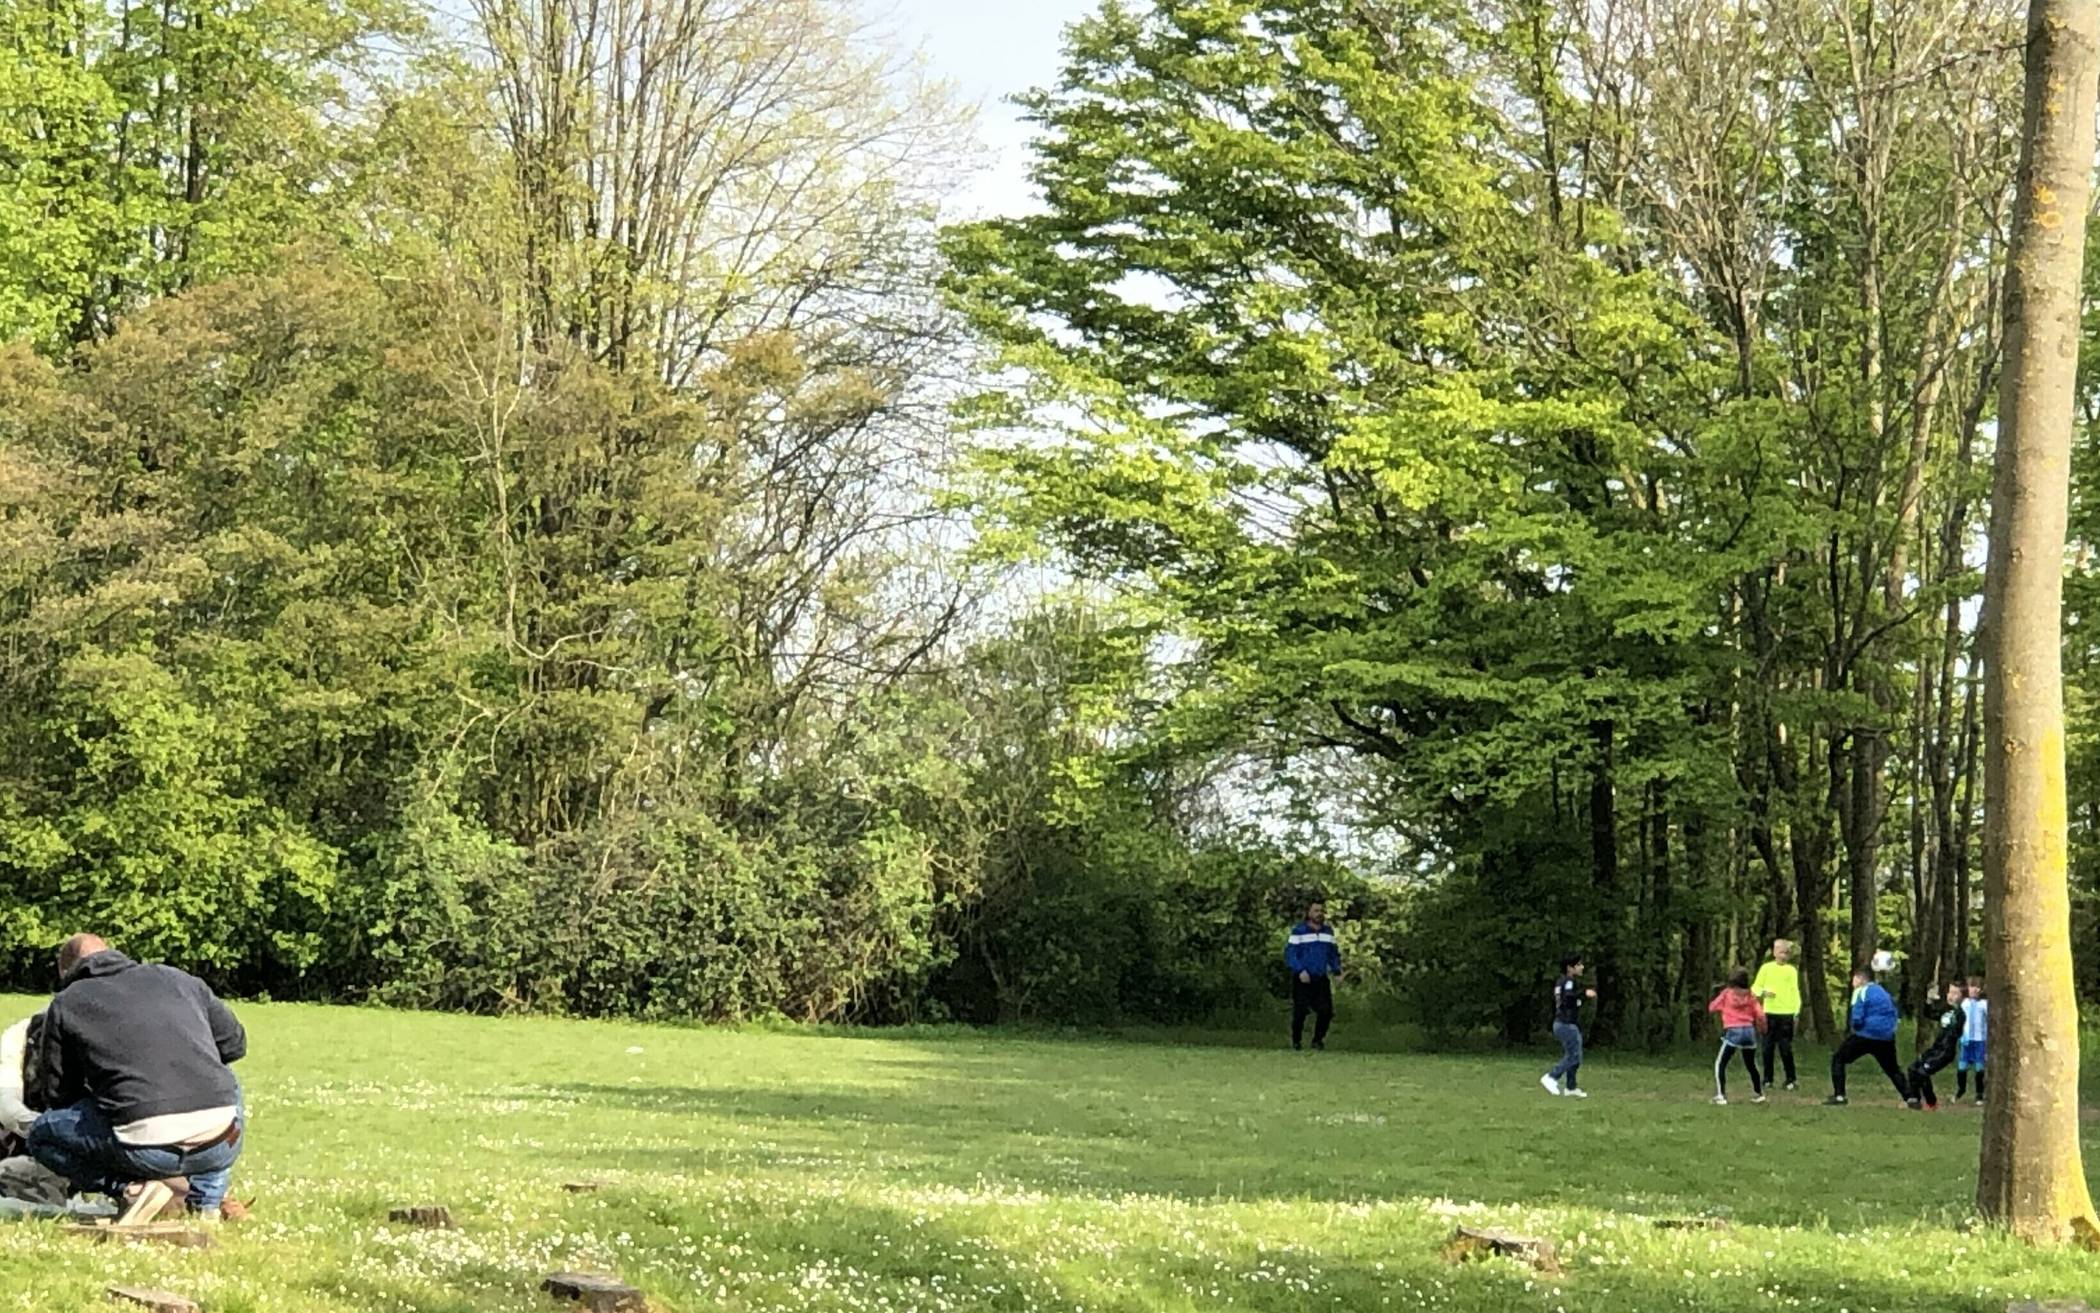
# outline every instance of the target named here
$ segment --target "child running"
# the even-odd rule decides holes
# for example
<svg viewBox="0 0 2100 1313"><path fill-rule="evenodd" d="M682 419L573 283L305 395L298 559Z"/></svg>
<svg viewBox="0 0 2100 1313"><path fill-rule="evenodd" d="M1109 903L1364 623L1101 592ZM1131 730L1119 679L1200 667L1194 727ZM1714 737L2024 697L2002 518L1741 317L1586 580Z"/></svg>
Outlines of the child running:
<svg viewBox="0 0 2100 1313"><path fill-rule="evenodd" d="M1588 1095L1578 1087L1578 1074L1583 1056L1582 1036L1579 1023L1580 1009L1584 1000L1595 1000L1597 996L1595 989L1582 989L1578 983L1586 967L1580 954L1570 954L1562 961L1562 974L1553 991L1554 1017L1552 1031L1563 1047L1563 1058L1539 1081L1549 1094L1585 1099Z"/></svg>
<svg viewBox="0 0 2100 1313"><path fill-rule="evenodd" d="M1945 996L1945 1005L1938 1017L1938 1027L1930 1044L1909 1070L1908 1079L1911 1092L1906 1105L1913 1110L1927 1108L1937 1111L1938 1103L1931 1076L1956 1060L1958 1045L1964 1032L1963 983L1956 980L1948 985Z"/></svg>
<svg viewBox="0 0 2100 1313"><path fill-rule="evenodd" d="M1985 1071L1988 1031L1988 1006L1982 977L1970 977L1967 983L1966 998L1963 1002L1964 1028L1957 1061L1957 1100L1966 1097L1968 1078L1973 1071L1975 1083L1974 1105L1981 1108L1985 1102Z"/></svg>
<svg viewBox="0 0 2100 1313"><path fill-rule="evenodd" d="M1709 1012L1721 1014L1723 1029L1721 1045L1714 1068L1716 1087L1715 1104L1725 1106L1728 1102L1726 1091L1727 1069L1732 1058L1739 1053L1752 1085L1754 1103L1764 1103L1766 1098L1757 1060L1759 1036L1768 1023L1761 1001L1751 992L1751 978L1747 969L1737 968L1731 972L1728 985L1709 1003Z"/></svg>

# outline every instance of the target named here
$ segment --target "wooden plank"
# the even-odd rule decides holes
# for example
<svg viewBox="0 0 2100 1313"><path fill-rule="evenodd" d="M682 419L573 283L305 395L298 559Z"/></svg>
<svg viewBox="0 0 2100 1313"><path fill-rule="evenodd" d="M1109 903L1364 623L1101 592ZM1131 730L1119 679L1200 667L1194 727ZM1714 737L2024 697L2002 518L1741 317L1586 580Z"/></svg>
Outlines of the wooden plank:
<svg viewBox="0 0 2100 1313"><path fill-rule="evenodd" d="M1686 1229L1729 1230L1732 1225L1727 1219L1715 1217L1654 1218L1653 1225L1659 1229Z"/></svg>
<svg viewBox="0 0 2100 1313"><path fill-rule="evenodd" d="M557 1273L549 1276L541 1284L541 1290L558 1298L579 1303L591 1313L647 1313L648 1304L640 1291L614 1278L595 1274Z"/></svg>
<svg viewBox="0 0 2100 1313"><path fill-rule="evenodd" d="M137 1305L155 1313L200 1313L200 1306L194 1301L165 1291L143 1288L113 1286L108 1289L108 1296L114 1302Z"/></svg>
<svg viewBox="0 0 2100 1313"><path fill-rule="evenodd" d="M2100 1313L2091 1306L2081 1301L2063 1300L2065 1301L2014 1301L2007 1306L2007 1313Z"/></svg>
<svg viewBox="0 0 2100 1313"><path fill-rule="evenodd" d="M1449 1263L1493 1256L1509 1257L1527 1264L1542 1273L1557 1274L1562 1271L1553 1242L1541 1238L1525 1236L1498 1229L1460 1226L1443 1248L1443 1256Z"/></svg>
<svg viewBox="0 0 2100 1313"><path fill-rule="evenodd" d="M447 1206L413 1206L392 1209L388 1216L390 1222L432 1229L455 1229L455 1224Z"/></svg>
<svg viewBox="0 0 2100 1313"><path fill-rule="evenodd" d="M72 1223L60 1228L65 1232L104 1243L154 1243L173 1247L201 1249L210 1248L217 1242L209 1231L195 1229L179 1222L159 1222L125 1226L106 1223Z"/></svg>

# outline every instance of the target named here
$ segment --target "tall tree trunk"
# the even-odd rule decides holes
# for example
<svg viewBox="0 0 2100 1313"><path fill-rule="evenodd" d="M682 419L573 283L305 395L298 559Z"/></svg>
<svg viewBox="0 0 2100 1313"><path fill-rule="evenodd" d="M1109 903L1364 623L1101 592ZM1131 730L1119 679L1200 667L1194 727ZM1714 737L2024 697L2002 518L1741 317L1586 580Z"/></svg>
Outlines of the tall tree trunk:
<svg viewBox="0 0 2100 1313"><path fill-rule="evenodd" d="M1803 979L1803 1004L1814 1038L1827 1044L1836 1042L1828 987L1829 963L1821 911L1831 892L1833 880L1828 864L1832 852L1831 809L1810 799L1810 791L1799 788L1792 747L1775 741L1773 759L1775 779L1783 796L1791 798L1796 812L1789 824L1789 849L1800 921L1801 974Z"/></svg>
<svg viewBox="0 0 2100 1313"><path fill-rule="evenodd" d="M2085 230L2093 162L2096 87L2100 87L2100 5L2090 0L2032 0L2029 11L2023 141L2009 256L1999 440L1993 488L1982 639L1985 673L1985 915L1998 1043L1992 1044L1978 1191L1981 1212L2033 1242L2075 1240L2100 1248L2100 1232L2079 1152L2078 1017L2071 951L2061 658L2061 597L2074 417Z"/></svg>
<svg viewBox="0 0 2100 1313"><path fill-rule="evenodd" d="M1852 728L1844 780L1835 786L1849 789L1849 801L1842 811L1850 906L1850 956L1854 962L1869 959L1879 947L1878 900L1878 869L1879 844L1885 809L1884 769L1887 753L1887 737L1878 726L1862 725Z"/></svg>
<svg viewBox="0 0 2100 1313"><path fill-rule="evenodd" d="M1955 947L1957 969L1965 975L1971 973L1972 947L1970 935L1972 927L1971 884L1977 766L1980 738L1978 699L1978 680L1972 675L1965 698L1962 758L1961 796L1956 821L1955 862Z"/></svg>
<svg viewBox="0 0 2100 1313"><path fill-rule="evenodd" d="M1705 986L1714 973L1718 952L1716 941L1717 920L1705 893L1724 878L1717 868L1715 833L1702 810L1695 805L1686 815L1683 827L1686 877L1695 886L1685 902L1689 908L1683 924L1683 950L1677 994L1678 1013L1687 1017L1689 1037L1702 1042L1711 1036ZM1726 905L1739 911L1741 899L1729 898ZM1726 854L1718 854L1723 860L1734 860ZM1676 1034L1673 1021L1671 1036Z"/></svg>
<svg viewBox="0 0 2100 1313"><path fill-rule="evenodd" d="M1675 1036L1675 1008L1671 1006L1672 940L1677 931L1670 836L1671 823L1666 788L1658 781L1650 781L1646 809L1650 838L1646 847L1651 873L1651 891L1641 948L1648 956L1648 980L1642 1001L1642 1037L1651 1046L1667 1045Z"/></svg>
<svg viewBox="0 0 2100 1313"><path fill-rule="evenodd" d="M1598 720L1591 723L1593 754L1588 809L1592 854L1592 874L1603 903L1603 941L1592 950L1600 999L1594 1028L1600 1041L1616 1038L1627 1004L1626 991L1632 983L1621 970L1620 941L1623 912L1618 903L1621 896L1614 778L1615 762L1615 726L1611 720Z"/></svg>
<svg viewBox="0 0 2100 1313"><path fill-rule="evenodd" d="M1940 650L1936 660L1920 659L1913 736L1911 795L1914 928L1906 1004L1914 1016L1927 1012L1931 993L1950 976L1952 895L1951 891L1952 785L1950 736L1952 732L1952 654L1958 639L1958 603L1950 603L1939 634Z"/></svg>

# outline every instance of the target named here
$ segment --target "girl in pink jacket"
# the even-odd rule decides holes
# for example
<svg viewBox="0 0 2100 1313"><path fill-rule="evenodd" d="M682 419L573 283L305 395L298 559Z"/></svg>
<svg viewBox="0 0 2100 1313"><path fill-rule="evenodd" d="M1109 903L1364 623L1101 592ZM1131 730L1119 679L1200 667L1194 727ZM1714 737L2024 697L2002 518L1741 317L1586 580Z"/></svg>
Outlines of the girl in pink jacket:
<svg viewBox="0 0 2100 1313"><path fill-rule="evenodd" d="M1740 1053L1752 1085L1754 1103L1766 1102L1755 1057L1759 1035L1767 1025L1763 1007L1750 989L1750 976L1748 970L1737 968L1731 972L1728 986L1709 1003L1709 1011L1722 1015L1723 1035L1714 1070L1717 1091L1713 1101L1716 1105L1727 1105L1726 1088L1727 1068L1733 1055Z"/></svg>

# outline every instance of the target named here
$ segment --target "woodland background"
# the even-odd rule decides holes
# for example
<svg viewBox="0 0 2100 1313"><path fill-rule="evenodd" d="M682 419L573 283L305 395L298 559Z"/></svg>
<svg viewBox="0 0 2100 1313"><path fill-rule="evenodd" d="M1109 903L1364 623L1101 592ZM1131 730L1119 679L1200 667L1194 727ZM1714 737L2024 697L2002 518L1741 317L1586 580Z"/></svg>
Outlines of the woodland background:
<svg viewBox="0 0 2100 1313"><path fill-rule="evenodd" d="M2020 88L2021 9L2001 0L1488 0L1111 0L1068 34L1063 76L1032 96L1036 211L957 225L942 210L972 151L966 114L844 0L477 0L461 13L384 0L0 0L0 827L0 984L47 986L50 944L87 926L244 993L474 1010L828 1021L1187 1022L1259 1008L1282 990L1281 933L1315 893L1340 919L1358 998L1443 1036L1532 1033L1561 952L1589 954L1604 1038L1659 1045L1701 1030L1713 984L1782 933L1802 943L1811 1031L1829 1038L1849 962L1894 948L1913 1010L1933 980L1980 970L1977 616ZM2065 616L2075 940L2083 993L2100 988L2099 566L2100 354L2089 341Z"/></svg>

